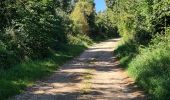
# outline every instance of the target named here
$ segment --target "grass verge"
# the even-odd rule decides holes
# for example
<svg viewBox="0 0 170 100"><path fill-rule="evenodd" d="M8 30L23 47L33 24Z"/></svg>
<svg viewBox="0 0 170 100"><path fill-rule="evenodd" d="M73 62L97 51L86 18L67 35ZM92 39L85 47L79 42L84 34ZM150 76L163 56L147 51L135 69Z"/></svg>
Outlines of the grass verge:
<svg viewBox="0 0 170 100"><path fill-rule="evenodd" d="M24 92L25 88L29 86L32 86L36 81L41 79L45 77L47 77L53 73L54 73L54 71L58 69L60 65L73 58L83 52L89 45L93 44L93 42L88 36L79 34L75 36L69 34L68 39L69 43L66 45L60 45L57 49L59 50L57 51L51 50L52 53L51 56L45 59L38 60L40 59L35 60L31 60L26 62L22 62L21 64L15 65L12 67L6 70L4 70L0 69L0 100L3 100L8 99L8 98L21 93ZM87 84L86 86L88 86ZM88 75L87 76L88 78ZM87 90L87 87L86 88Z"/></svg>
<svg viewBox="0 0 170 100"><path fill-rule="evenodd" d="M4 100L10 97L23 92L25 88L34 84L37 80L41 79L50 75L56 70L60 67L59 66L83 52L87 47L87 45L92 44L92 43L93 42L88 39L84 39L87 37L83 36L85 37L81 37L82 39L74 37L70 38L69 42L74 41L78 41L78 43L71 43L62 47L61 50L57 51L52 51L52 55L48 58L41 60L37 60L24 62L20 64L16 65L15 64L12 68L5 70L0 69L0 100ZM76 39L78 40L75 40Z"/></svg>
<svg viewBox="0 0 170 100"><path fill-rule="evenodd" d="M128 72L136 81L146 92L150 94L152 100L169 100L170 96L170 85L169 87L170 81L170 39L170 35L168 34L164 35L160 35L154 38L149 45L149 46L142 48L139 47L139 45L133 45L136 43L129 43L131 44L125 43L119 46L115 52L115 53L120 59L121 64L126 68Z"/></svg>

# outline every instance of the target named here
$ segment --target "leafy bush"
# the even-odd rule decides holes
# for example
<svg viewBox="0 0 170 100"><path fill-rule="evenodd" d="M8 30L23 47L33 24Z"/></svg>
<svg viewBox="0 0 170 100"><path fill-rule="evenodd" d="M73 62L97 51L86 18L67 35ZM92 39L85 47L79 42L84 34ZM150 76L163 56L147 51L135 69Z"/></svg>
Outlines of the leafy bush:
<svg viewBox="0 0 170 100"><path fill-rule="evenodd" d="M0 10L0 21L3 23L0 23L0 100L6 99L16 94L22 93L26 86L32 85L36 80L41 78L55 71L58 66L64 63L68 60L80 54L88 45L92 44L92 40L88 36L81 34L73 29L73 23L70 19L69 14L72 9L68 7L73 7L72 0L66 0L68 1L63 0L57 1L59 0L28 0L24 1L20 0L0 0L0 6L2 6L2 13Z"/></svg>
<svg viewBox="0 0 170 100"><path fill-rule="evenodd" d="M6 69L12 66L12 65L17 63L17 59L16 55L12 52L7 50L6 47L6 46L1 40L0 43L0 65L1 67L0 68Z"/></svg>
<svg viewBox="0 0 170 100"><path fill-rule="evenodd" d="M60 49L56 50L58 51L52 50L50 51L53 52L49 55L51 56L45 59L39 59L30 61L22 62L21 64L13 65L14 66L6 70L0 70L0 100L5 100L10 97L17 94L21 93L24 91L25 87L32 85L36 80L48 75L54 72L58 66L64 63L70 59L74 57L79 55L83 50L87 48L87 43L89 46L92 42L90 38L89 40L89 37L84 35L77 35L75 36L69 35L68 38L69 43L68 44L60 45ZM3 44L1 43L1 45L5 45ZM4 49L2 48L2 50L6 50ZM10 63L13 64L13 62ZM0 59L1 61L1 57ZM14 61L13 59L12 61Z"/></svg>
<svg viewBox="0 0 170 100"><path fill-rule="evenodd" d="M112 13L112 15L108 17L116 21L111 22L115 22L120 34L125 42L118 46L117 50L115 50L115 53L120 59L121 64L123 64L140 85L153 96L153 100L168 100L170 97L170 86L168 85L170 82L170 77L169 79L170 73L169 74L170 66L170 36L168 28L170 25L170 12L169 7L170 1L168 0L136 0L134 3L134 0L118 0L114 1L110 0L106 0L109 11L110 9ZM157 34L165 34L163 35L155 35Z"/></svg>
<svg viewBox="0 0 170 100"><path fill-rule="evenodd" d="M150 94L151 94L153 100L166 100L169 98L170 92L170 88L168 84L170 83L170 78L169 80L170 72L169 74L170 68L170 33L169 35L170 32L167 30L165 35L159 35L159 34L155 36L154 37L149 44L149 46L141 46L135 42L131 41L124 42L120 44L116 50L114 52L120 60L120 62L127 70L131 76L135 78L138 84L142 87Z"/></svg>
<svg viewBox="0 0 170 100"><path fill-rule="evenodd" d="M68 35L68 38L69 44L74 44L84 46L88 46L92 44L93 42L87 35L79 34L75 35Z"/></svg>
<svg viewBox="0 0 170 100"><path fill-rule="evenodd" d="M129 72L143 88L147 91L152 95L154 100L168 100L166 99L170 98L170 85L169 87L170 79L169 77L170 75L170 37L169 33L164 36L158 36L153 39L151 44L150 44L148 48L141 49L140 53L135 57L132 60L129 64L128 66L128 70Z"/></svg>
<svg viewBox="0 0 170 100"><path fill-rule="evenodd" d="M67 44L67 34L69 30L70 32L68 33L72 33L72 28L71 30L70 24L72 24L67 13L65 12L57 6L53 6L53 2L51 1L41 1L31 0L23 2L17 0L12 2L4 1L0 4L4 5L2 10L5 12L0 16L0 20L3 20L3 15L8 15L6 11L10 10L9 11L10 14L6 19L7 22L3 22L8 24L4 26L3 25L1 29L0 27L1 35L0 33L1 37L0 40L6 45L6 49L2 56L6 56L7 58L3 58L7 60L8 56L9 55L17 55L17 58L21 60L36 58L44 58L48 56L50 52L49 49L55 49L59 48L60 44ZM12 56L9 57L10 58L12 59Z"/></svg>

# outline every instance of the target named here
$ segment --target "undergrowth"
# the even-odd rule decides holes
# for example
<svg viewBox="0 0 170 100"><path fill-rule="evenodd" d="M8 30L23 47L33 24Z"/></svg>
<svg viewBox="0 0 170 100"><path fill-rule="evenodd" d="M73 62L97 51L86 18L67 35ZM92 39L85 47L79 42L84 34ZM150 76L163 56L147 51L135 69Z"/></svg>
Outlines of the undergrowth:
<svg viewBox="0 0 170 100"><path fill-rule="evenodd" d="M159 35L155 37L154 38L150 43L149 46L141 47L132 42L130 43L125 43L120 45L115 52L115 53L120 59L121 64L125 67L129 73L136 81L141 87L145 89L145 91L149 93L151 95L151 99L156 100L169 100L170 96L170 85L169 87L170 80L169 75L170 77L170 35L168 34L164 35Z"/></svg>
<svg viewBox="0 0 170 100"><path fill-rule="evenodd" d="M8 69L0 69L0 100L3 100L8 98L12 96L23 92L25 88L34 84L36 80L39 80L50 75L56 70L60 67L59 66L76 56L78 56L83 50L87 48L87 46L93 43L91 39L86 36L75 35L77 36L72 36L68 37L70 43L64 45L59 48L63 48L57 51L53 50L51 50L51 55L47 58L39 60L31 60L15 65L12 67Z"/></svg>

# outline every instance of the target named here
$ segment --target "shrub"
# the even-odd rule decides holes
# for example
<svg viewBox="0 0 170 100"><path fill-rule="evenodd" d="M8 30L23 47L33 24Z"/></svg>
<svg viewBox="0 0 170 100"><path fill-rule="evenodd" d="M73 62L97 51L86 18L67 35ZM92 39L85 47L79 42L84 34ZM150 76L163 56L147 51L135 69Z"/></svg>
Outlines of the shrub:
<svg viewBox="0 0 170 100"><path fill-rule="evenodd" d="M16 55L12 52L11 52L6 49L6 45L1 41L0 42L0 68L6 69L12 66L12 65L17 63L17 59Z"/></svg>
<svg viewBox="0 0 170 100"><path fill-rule="evenodd" d="M68 37L69 44L76 45L84 46L88 46L92 44L94 42L86 35L81 34L73 35L69 34Z"/></svg>
<svg viewBox="0 0 170 100"><path fill-rule="evenodd" d="M152 95L154 100L168 100L166 99L170 98L170 86L168 85L170 82L170 77L169 79L170 73L170 35L168 34L164 35L166 36L160 36L160 35L156 37L152 41L148 48L141 49L140 53L132 60L128 66L128 70L129 72L136 80L142 87Z"/></svg>

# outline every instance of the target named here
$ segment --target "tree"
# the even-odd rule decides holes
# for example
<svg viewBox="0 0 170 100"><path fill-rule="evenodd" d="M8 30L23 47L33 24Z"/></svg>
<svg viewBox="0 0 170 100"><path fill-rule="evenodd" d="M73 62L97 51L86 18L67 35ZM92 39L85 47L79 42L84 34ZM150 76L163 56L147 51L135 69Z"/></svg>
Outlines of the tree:
<svg viewBox="0 0 170 100"><path fill-rule="evenodd" d="M93 16L94 12L94 5L93 0L90 1L86 0L79 0L76 4L74 9L70 16L73 21L75 26L75 30L79 31L78 32L86 34L90 32L90 28L89 25L91 21L92 18L95 18L91 16Z"/></svg>

